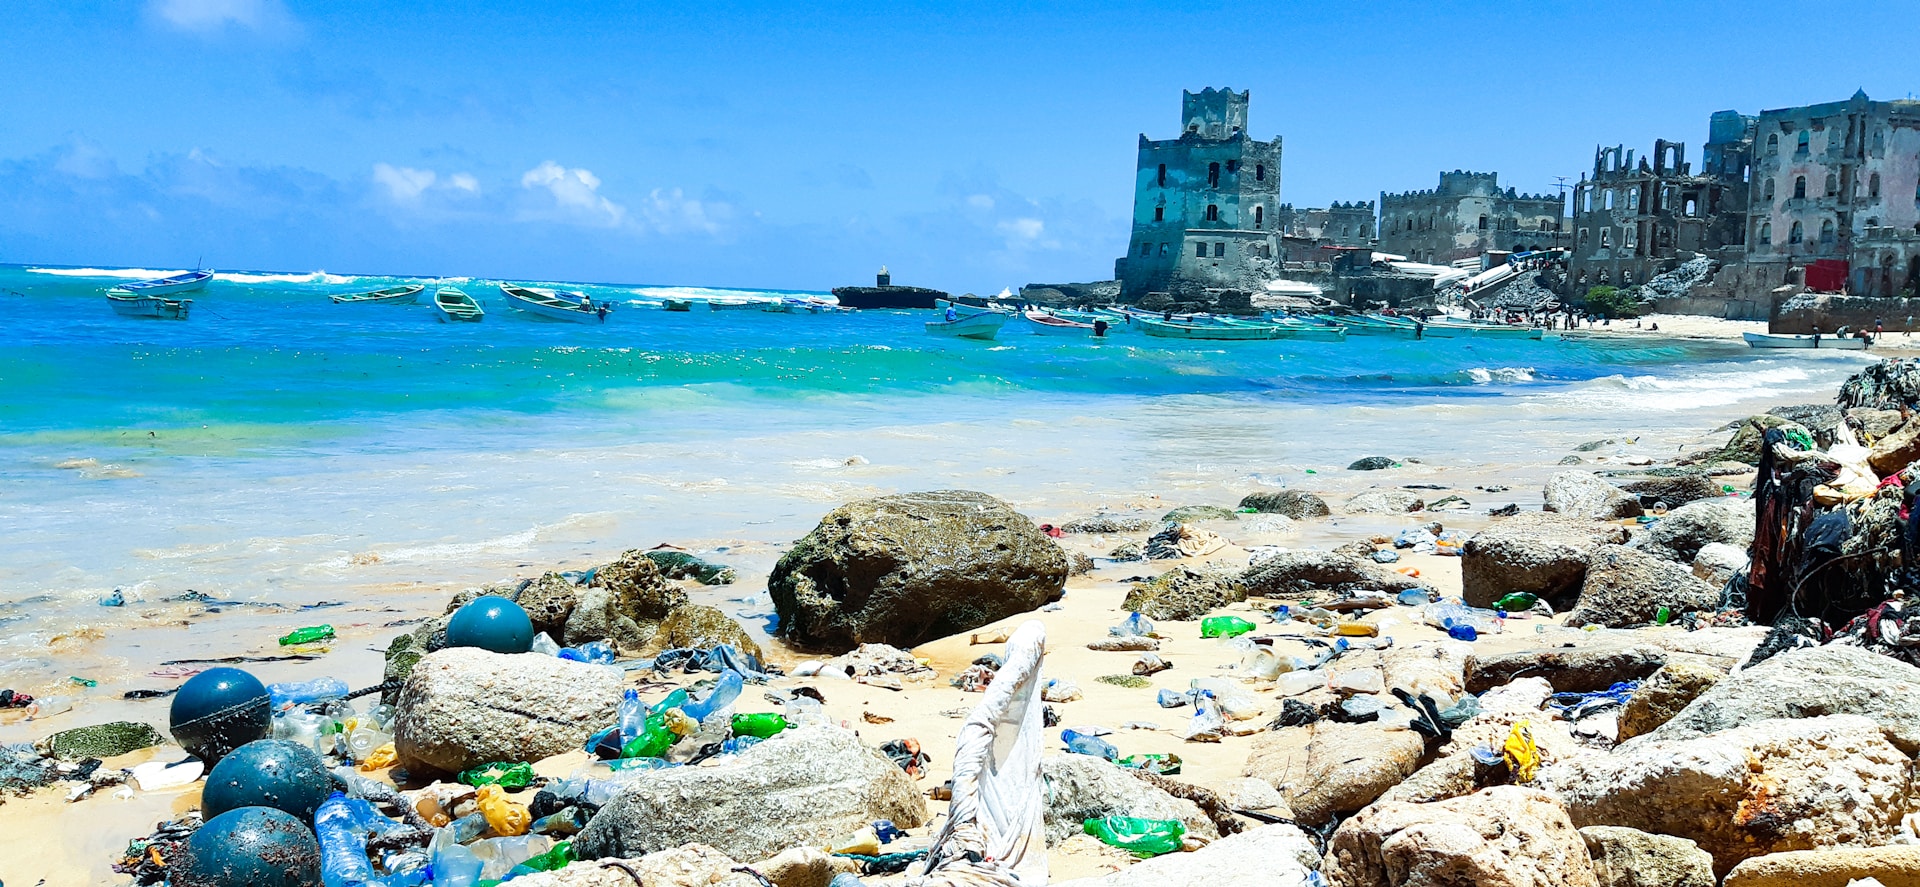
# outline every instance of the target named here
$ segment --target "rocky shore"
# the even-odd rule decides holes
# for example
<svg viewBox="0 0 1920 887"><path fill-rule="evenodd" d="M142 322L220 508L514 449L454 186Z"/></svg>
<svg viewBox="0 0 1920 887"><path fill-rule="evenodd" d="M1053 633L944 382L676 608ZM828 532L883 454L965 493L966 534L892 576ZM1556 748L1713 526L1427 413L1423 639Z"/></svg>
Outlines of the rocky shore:
<svg viewBox="0 0 1920 887"><path fill-rule="evenodd" d="M1830 404L1777 411L1722 428L1713 446L1662 463L1591 460L1617 443L1597 440L1535 491L1481 486L1474 498L1390 482L1402 461L1369 456L1348 467L1389 479L1356 493L1312 482L1167 510L1126 503L1085 515L1029 515L980 492L940 491L857 499L825 514L765 577L779 619L771 639L693 597L752 577L686 552L630 550L591 570L540 572L468 591L396 621L364 651L295 639L275 672L273 718L210 731L181 710L218 669L181 669L135 719L100 723L36 709L36 744L10 747L0 775L0 877L19 883L268 884L219 855L245 837L228 809L286 813L284 884L310 884L345 857L312 807L334 789L366 802L357 861L384 884L477 883L507 876L523 885L906 884L946 820L961 724L993 683L1015 627L1032 620L1046 629L1041 807L1052 881L1084 887L1173 883L1387 885L1827 885L1920 883L1920 800L1911 775L1920 744L1920 669L1903 638L1911 549L1904 470L1920 456L1920 425L1904 366L1867 368ZM1171 841L1138 855L1094 824L1128 822ZM264 748L313 765L253 766ZM1336 545L1288 545L1317 528Z"/></svg>

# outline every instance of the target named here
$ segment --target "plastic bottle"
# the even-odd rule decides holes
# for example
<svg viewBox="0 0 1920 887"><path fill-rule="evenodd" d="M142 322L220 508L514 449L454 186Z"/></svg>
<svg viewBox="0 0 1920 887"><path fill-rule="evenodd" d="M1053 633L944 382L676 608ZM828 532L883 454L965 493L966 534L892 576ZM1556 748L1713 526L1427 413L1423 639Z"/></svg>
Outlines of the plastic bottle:
<svg viewBox="0 0 1920 887"><path fill-rule="evenodd" d="M549 851L552 841L545 836L533 835L517 835L491 838L477 842L469 847L482 864L480 879L484 881L502 879L514 868L529 859Z"/></svg>
<svg viewBox="0 0 1920 887"><path fill-rule="evenodd" d="M1528 592L1512 592L1502 597L1495 602L1496 609L1503 610L1509 613L1522 613L1530 610L1540 602L1538 596Z"/></svg>
<svg viewBox="0 0 1920 887"><path fill-rule="evenodd" d="M585 807L573 806L533 821L529 827L531 833L555 835L573 835L584 829L590 819L590 815Z"/></svg>
<svg viewBox="0 0 1920 887"><path fill-rule="evenodd" d="M1157 702L1163 708L1176 708L1186 705L1188 700L1184 695L1169 689L1159 689L1157 696Z"/></svg>
<svg viewBox="0 0 1920 887"><path fill-rule="evenodd" d="M556 642L545 631L535 635L528 652L534 652L549 656L559 656L562 650L561 646Z"/></svg>
<svg viewBox="0 0 1920 887"><path fill-rule="evenodd" d="M1450 638L1457 640L1470 642L1477 640L1478 633L1473 625L1465 622L1449 623L1446 630Z"/></svg>
<svg viewBox="0 0 1920 887"><path fill-rule="evenodd" d="M447 832L456 843L463 844L469 843L488 831L489 825L483 813L476 812L454 820L442 831Z"/></svg>
<svg viewBox="0 0 1920 887"><path fill-rule="evenodd" d="M618 708L618 724L620 740L622 745L640 736L644 731L648 712L646 707L639 697L638 690L629 688L624 693Z"/></svg>
<svg viewBox="0 0 1920 887"><path fill-rule="evenodd" d="M738 754L765 740L754 736L736 736L723 742L721 754Z"/></svg>
<svg viewBox="0 0 1920 887"><path fill-rule="evenodd" d="M1130 612L1128 616L1120 625L1108 628L1110 635L1116 637L1147 636L1152 635L1154 628L1153 623L1141 614L1137 612Z"/></svg>
<svg viewBox="0 0 1920 887"><path fill-rule="evenodd" d="M677 688L665 698L650 708L649 713L653 715L663 714L666 710L674 708L682 708L691 701L690 694L683 688Z"/></svg>
<svg viewBox="0 0 1920 887"><path fill-rule="evenodd" d="M26 720L35 720L50 717L68 712L73 709L73 701L70 697L62 696L52 696L50 697L37 697L26 709Z"/></svg>
<svg viewBox="0 0 1920 887"><path fill-rule="evenodd" d="M644 727L638 736L623 744L621 751L621 758L658 758L665 754L679 737L668 727L665 713L647 716Z"/></svg>
<svg viewBox="0 0 1920 887"><path fill-rule="evenodd" d="M279 645L284 646L289 646L314 643L335 638L335 631L332 625L319 625L295 629L286 635L279 638Z"/></svg>
<svg viewBox="0 0 1920 887"><path fill-rule="evenodd" d="M777 713L757 713L753 714L736 714L731 718L732 731L739 736L751 736L763 739L774 735L788 728L789 724L785 717Z"/></svg>
<svg viewBox="0 0 1920 887"><path fill-rule="evenodd" d="M563 841L553 845L552 849L545 852L528 858L510 870L503 880L509 880L518 876L540 872L553 871L564 867L576 860L570 842Z"/></svg>
<svg viewBox="0 0 1920 887"><path fill-rule="evenodd" d="M1206 692L1216 701L1221 711L1229 718L1240 720L1257 716L1259 712L1259 701L1240 684L1222 678L1195 678L1190 683L1190 690Z"/></svg>
<svg viewBox="0 0 1920 887"><path fill-rule="evenodd" d="M451 827L437 830L428 847L428 852L431 862L433 887L473 887L479 879L483 865L477 857L457 840Z"/></svg>
<svg viewBox="0 0 1920 887"><path fill-rule="evenodd" d="M1661 606L1656 613L1655 623L1662 626L1666 625L1671 621L1672 613L1669 607Z"/></svg>
<svg viewBox="0 0 1920 887"><path fill-rule="evenodd" d="M365 761L379 748L394 742L394 734L366 727L363 722L345 736L345 746L348 757L355 762Z"/></svg>
<svg viewBox="0 0 1920 887"><path fill-rule="evenodd" d="M1120 756L1117 748L1099 737L1080 733L1072 729L1062 730L1061 739L1071 753L1093 756L1109 760L1115 760Z"/></svg>
<svg viewBox="0 0 1920 887"><path fill-rule="evenodd" d="M722 673L714 688L703 698L681 706L682 710L695 721L704 722L714 713L733 704L744 689L744 677L732 669L728 669Z"/></svg>
<svg viewBox="0 0 1920 887"><path fill-rule="evenodd" d="M335 792L316 810L314 830L321 849L323 882L328 887L354 887L374 879L375 873L366 850L367 828L343 792Z"/></svg>
<svg viewBox="0 0 1920 887"><path fill-rule="evenodd" d="M1280 676L1276 682L1276 689L1281 696L1293 696L1326 686L1327 674L1315 669L1291 671Z"/></svg>
<svg viewBox="0 0 1920 887"><path fill-rule="evenodd" d="M1201 634L1202 638L1233 637L1253 631L1257 626L1253 623L1237 616L1219 616L1202 619Z"/></svg>
<svg viewBox="0 0 1920 887"><path fill-rule="evenodd" d="M786 712L789 728L803 726L831 724L831 720L820 701L806 696L800 696L789 701Z"/></svg>

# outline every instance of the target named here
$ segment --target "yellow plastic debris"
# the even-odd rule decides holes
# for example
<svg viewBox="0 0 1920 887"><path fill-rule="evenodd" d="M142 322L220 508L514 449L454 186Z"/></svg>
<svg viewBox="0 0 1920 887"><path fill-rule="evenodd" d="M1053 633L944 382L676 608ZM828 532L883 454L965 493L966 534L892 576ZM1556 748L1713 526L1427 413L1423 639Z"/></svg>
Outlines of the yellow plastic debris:
<svg viewBox="0 0 1920 887"><path fill-rule="evenodd" d="M1523 720L1514 724L1504 744L1504 756L1515 784L1534 781L1540 761L1539 753L1530 729L1530 721Z"/></svg>
<svg viewBox="0 0 1920 887"><path fill-rule="evenodd" d="M873 827L866 827L836 842L826 850L832 854L846 854L866 856L876 856L880 854L881 843Z"/></svg>
<svg viewBox="0 0 1920 887"><path fill-rule="evenodd" d="M693 735L699 728L699 723L680 709L674 708L667 710L664 714L665 725L670 732L682 737Z"/></svg>
<svg viewBox="0 0 1920 887"><path fill-rule="evenodd" d="M510 837L525 834L531 822L530 812L526 806L510 800L499 785L481 785L477 790L477 803L488 824L497 835Z"/></svg>
<svg viewBox="0 0 1920 887"><path fill-rule="evenodd" d="M363 772L370 772L393 766L397 760L397 752L395 743L387 742L373 751L364 759L357 764L357 769Z"/></svg>
<svg viewBox="0 0 1920 887"><path fill-rule="evenodd" d="M1344 621L1337 624L1334 631L1334 635L1345 636L1372 637L1378 635L1378 628L1374 624L1356 621Z"/></svg>

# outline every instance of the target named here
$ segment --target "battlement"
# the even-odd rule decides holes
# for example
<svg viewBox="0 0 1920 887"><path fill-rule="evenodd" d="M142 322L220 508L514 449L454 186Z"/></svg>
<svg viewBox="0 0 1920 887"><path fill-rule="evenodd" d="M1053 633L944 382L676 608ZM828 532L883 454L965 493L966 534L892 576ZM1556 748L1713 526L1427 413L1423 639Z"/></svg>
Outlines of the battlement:
<svg viewBox="0 0 1920 887"><path fill-rule="evenodd" d="M1448 193L1469 193L1483 188L1498 193L1497 173L1456 170L1449 172L1441 172L1439 190Z"/></svg>
<svg viewBox="0 0 1920 887"><path fill-rule="evenodd" d="M1247 130L1250 90L1235 93L1230 87L1219 89L1208 87L1198 93L1183 90L1182 115L1182 133L1217 139L1230 138Z"/></svg>

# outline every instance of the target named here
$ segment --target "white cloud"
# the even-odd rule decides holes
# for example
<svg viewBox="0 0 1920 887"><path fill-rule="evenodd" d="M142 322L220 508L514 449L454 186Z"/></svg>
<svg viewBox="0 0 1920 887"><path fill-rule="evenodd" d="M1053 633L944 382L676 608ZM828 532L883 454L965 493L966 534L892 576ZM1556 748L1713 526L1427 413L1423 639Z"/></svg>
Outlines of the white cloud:
<svg viewBox="0 0 1920 887"><path fill-rule="evenodd" d="M694 232L718 234L724 223L733 216L733 207L728 203L687 198L680 188L661 189L655 188L640 209L647 223L657 231L670 234Z"/></svg>
<svg viewBox="0 0 1920 887"><path fill-rule="evenodd" d="M163 21L178 29L199 32L212 32L230 25L248 29L260 29L289 22L290 16L280 0L150 0L149 10Z"/></svg>
<svg viewBox="0 0 1920 887"><path fill-rule="evenodd" d="M1044 233L1044 221L1036 218L1019 218L999 222L995 228L1012 243L1019 242L1034 242Z"/></svg>
<svg viewBox="0 0 1920 887"><path fill-rule="evenodd" d="M434 171L392 166L383 162L374 164L373 177L376 182L386 188L390 196L396 201L410 201L416 199L436 182L437 175Z"/></svg>
<svg viewBox="0 0 1920 887"><path fill-rule="evenodd" d="M479 194L480 187L476 178L470 174L464 173L456 173L448 176L446 187L472 194Z"/></svg>
<svg viewBox="0 0 1920 887"><path fill-rule="evenodd" d="M580 221L616 227L625 217L625 209L597 193L601 182L591 171L581 168L566 168L552 161L545 161L524 174L521 179L522 188L533 190L544 190L550 194L557 209Z"/></svg>
<svg viewBox="0 0 1920 887"><path fill-rule="evenodd" d="M994 208L995 204L995 200L990 196L986 194L974 194L967 197L966 201L969 206L977 209L986 210L990 210Z"/></svg>

